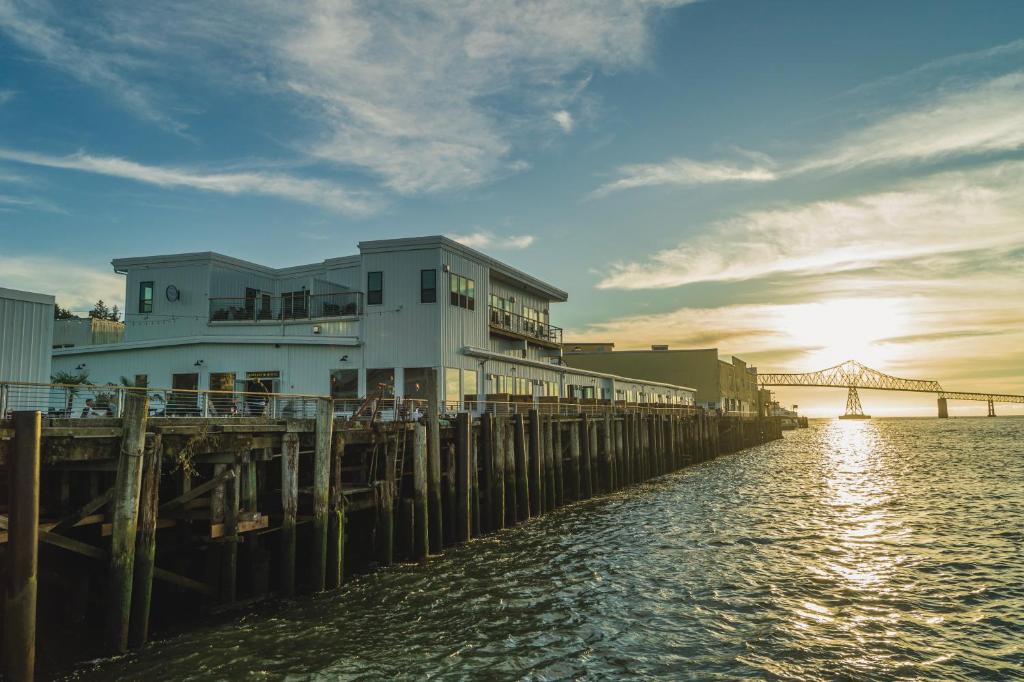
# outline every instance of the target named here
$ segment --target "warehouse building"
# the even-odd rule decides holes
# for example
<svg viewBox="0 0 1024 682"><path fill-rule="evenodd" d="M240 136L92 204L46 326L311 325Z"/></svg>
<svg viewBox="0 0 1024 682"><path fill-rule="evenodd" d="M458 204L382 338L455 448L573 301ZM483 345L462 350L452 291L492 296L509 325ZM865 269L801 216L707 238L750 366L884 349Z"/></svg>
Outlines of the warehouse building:
<svg viewBox="0 0 1024 682"><path fill-rule="evenodd" d="M54 349L54 368L87 372L91 383L126 383L154 387L331 395L338 399L358 399L383 388L384 394L425 399L433 378L440 399L450 403L506 397L612 399L671 404L693 404L694 390L668 382L629 379L607 372L570 368L562 363L562 330L550 322L551 305L568 299L564 291L443 236L361 242L358 254L295 267L272 268L211 252L115 259L112 267L126 277L124 339L120 342Z"/></svg>
<svg viewBox="0 0 1024 682"><path fill-rule="evenodd" d="M54 320L55 298L50 295L0 288L0 381L46 383L50 382L51 366L51 350Z"/></svg>
<svg viewBox="0 0 1024 682"><path fill-rule="evenodd" d="M667 345L653 345L650 350L614 351L614 344L606 343L591 344L569 342L564 345L564 362L574 368L628 375L642 379L691 386L696 389L695 400L699 406L731 413L758 413L759 405L756 367L750 367L741 359L733 357L728 361L719 358L718 349L690 349L670 350Z"/></svg>

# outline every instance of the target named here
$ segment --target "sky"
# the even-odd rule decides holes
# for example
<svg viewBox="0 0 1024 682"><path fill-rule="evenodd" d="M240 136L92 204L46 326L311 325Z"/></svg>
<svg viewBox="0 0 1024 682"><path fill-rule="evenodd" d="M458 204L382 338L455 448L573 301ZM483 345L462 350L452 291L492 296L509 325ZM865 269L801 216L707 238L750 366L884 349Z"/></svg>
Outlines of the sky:
<svg viewBox="0 0 1024 682"><path fill-rule="evenodd" d="M0 286L54 293L63 306L86 311L97 298L120 304L124 282L110 269L111 258L212 250L275 267L354 253L360 240L432 234L451 236L569 291L569 301L552 309L552 323L565 327L567 340L615 341L617 348L716 347L766 371L811 371L853 358L892 375L938 380L948 389L1024 393L1024 5L1014 0L832 3L764 0L529 2L386 2L55 3L0 0ZM867 412L935 415L934 395L863 393ZM842 390L778 389L779 400L813 414L834 414L846 403ZM984 414L985 404L956 403L951 414Z"/></svg>

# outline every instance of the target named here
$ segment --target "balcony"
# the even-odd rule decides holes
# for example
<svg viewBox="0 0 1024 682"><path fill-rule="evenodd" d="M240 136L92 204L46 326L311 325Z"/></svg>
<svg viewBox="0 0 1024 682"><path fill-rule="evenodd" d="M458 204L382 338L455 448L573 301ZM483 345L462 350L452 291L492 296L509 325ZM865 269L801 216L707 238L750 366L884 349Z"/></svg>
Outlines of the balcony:
<svg viewBox="0 0 1024 682"><path fill-rule="evenodd" d="M493 306L489 306L489 322L492 333L509 338L526 340L527 342L552 348L559 348L562 343L562 328L531 319Z"/></svg>
<svg viewBox="0 0 1024 682"><path fill-rule="evenodd" d="M209 299L209 323L227 322L276 323L295 320L301 321L318 319L352 317L362 314L362 292L343 292L341 293L321 294L295 293L278 297L267 294L260 294L254 297L218 297Z"/></svg>

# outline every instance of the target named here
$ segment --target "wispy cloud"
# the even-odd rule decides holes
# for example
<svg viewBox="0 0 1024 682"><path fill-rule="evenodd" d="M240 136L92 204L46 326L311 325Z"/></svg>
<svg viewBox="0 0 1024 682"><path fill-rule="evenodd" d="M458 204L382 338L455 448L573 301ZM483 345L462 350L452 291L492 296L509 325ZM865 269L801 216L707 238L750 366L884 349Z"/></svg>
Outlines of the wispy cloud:
<svg viewBox="0 0 1024 682"><path fill-rule="evenodd" d="M571 133L574 127L574 120L572 114L566 110L558 110L551 115L553 119L566 134Z"/></svg>
<svg viewBox="0 0 1024 682"><path fill-rule="evenodd" d="M369 214L378 208L378 201L369 193L349 190L334 182L279 173L257 171L247 172L205 172L191 169L146 165L122 158L98 156L81 153L65 156L54 156L25 151L0 148L0 159L38 166L86 172L120 178L162 187L186 187L198 190L230 195L248 194L270 196L315 205L331 210L357 215Z"/></svg>
<svg viewBox="0 0 1024 682"><path fill-rule="evenodd" d="M124 289L124 279L112 272L85 266L74 260L23 255L16 256L0 255L0 286L54 295L61 306L74 310L89 310L98 299L103 299L108 305L116 304L123 309Z"/></svg>
<svg viewBox="0 0 1024 682"><path fill-rule="evenodd" d="M834 272L907 257L989 248L1007 248L1024 244L1021 218L1024 214L1024 197L1019 190L1024 182L1024 162L1007 162L990 167L939 174L903 183L891 191L750 212L712 225L707 231L670 249L662 250L643 261L612 264L611 273L597 285L607 289L640 289L673 287L695 282L745 280L782 272Z"/></svg>
<svg viewBox="0 0 1024 682"><path fill-rule="evenodd" d="M613 192L644 187L668 185L687 186L726 182L766 182L776 180L779 175L768 165L754 165L742 166L727 162L702 162L687 158L677 157L661 163L624 165L617 170L618 178L599 187L590 194L592 198L603 197Z"/></svg>
<svg viewBox="0 0 1024 682"><path fill-rule="evenodd" d="M582 5L552 0L525 3L456 1L450 3L406 2L397 7L368 2L220 3L158 6L116 1L90 6L90 22L73 13L22 6L0 0L0 25L18 44L81 81L109 92L136 113L166 125L176 125L160 102L179 101L187 95L138 76L174 70L201 84L245 94L260 93L291 114L282 129L292 131L284 143L314 159L367 173L394 193L409 195L465 189L526 168L520 152L530 149L535 131L549 127L553 111L567 114L556 121L566 132L573 126L567 105L579 96L593 70L634 68L645 63L650 32L649 19L660 9L690 0L597 0Z"/></svg>
<svg viewBox="0 0 1024 682"><path fill-rule="evenodd" d="M463 234L446 234L447 237L472 248L495 250L520 250L528 248L533 244L535 237L531 235L501 235L488 231L478 231L473 233Z"/></svg>
<svg viewBox="0 0 1024 682"><path fill-rule="evenodd" d="M16 196L0 194L0 207L5 207L15 210L34 210L69 215L68 211L47 200L33 196Z"/></svg>
<svg viewBox="0 0 1024 682"><path fill-rule="evenodd" d="M0 90L0 105L2 105L14 98L17 94L17 91L11 90Z"/></svg>

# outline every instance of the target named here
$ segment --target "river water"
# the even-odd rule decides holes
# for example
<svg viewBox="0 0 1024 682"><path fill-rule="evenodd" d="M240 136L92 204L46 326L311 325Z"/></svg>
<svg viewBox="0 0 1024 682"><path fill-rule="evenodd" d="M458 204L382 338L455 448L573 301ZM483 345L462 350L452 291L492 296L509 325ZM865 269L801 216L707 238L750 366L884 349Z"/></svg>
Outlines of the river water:
<svg viewBox="0 0 1024 682"><path fill-rule="evenodd" d="M738 678L813 679L1024 679L1024 418L989 419L878 419L864 422L812 421L809 429L786 433L784 440L711 461L612 496L567 507L528 524L450 551L425 567L408 565L356 578L340 591L266 608L153 643L140 653L81 665L70 679L162 680L471 678L476 679Z"/></svg>

